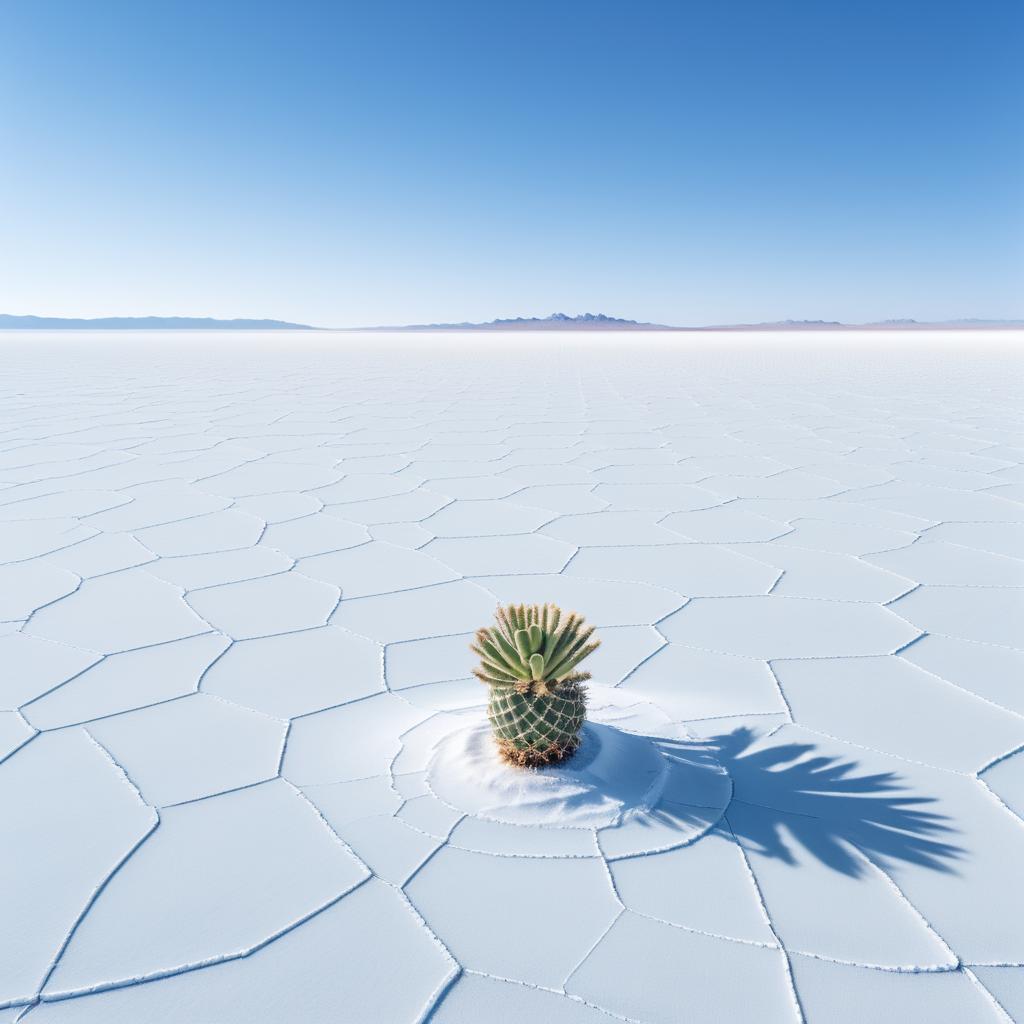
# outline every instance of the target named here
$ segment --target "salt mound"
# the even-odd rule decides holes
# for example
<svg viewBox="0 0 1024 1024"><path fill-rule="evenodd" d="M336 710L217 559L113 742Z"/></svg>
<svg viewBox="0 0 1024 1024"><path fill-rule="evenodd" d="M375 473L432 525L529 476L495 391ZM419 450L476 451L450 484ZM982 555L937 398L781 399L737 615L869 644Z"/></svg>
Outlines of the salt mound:
<svg viewBox="0 0 1024 1024"><path fill-rule="evenodd" d="M581 747L569 761L557 766L526 770L508 765L500 757L486 721L448 734L437 746L428 770L428 785L438 797L455 808L476 816L516 825L539 824L573 828L601 828L618 824L628 816L651 809L661 795L670 767L652 740L589 721L583 728Z"/></svg>

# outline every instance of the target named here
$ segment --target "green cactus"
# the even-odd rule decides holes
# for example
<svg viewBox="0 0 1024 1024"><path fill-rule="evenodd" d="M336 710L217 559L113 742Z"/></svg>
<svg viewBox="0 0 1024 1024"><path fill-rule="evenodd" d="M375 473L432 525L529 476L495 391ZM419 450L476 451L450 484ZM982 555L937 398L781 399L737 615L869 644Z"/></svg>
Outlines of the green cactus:
<svg viewBox="0 0 1024 1024"><path fill-rule="evenodd" d="M536 766L556 763L572 755L578 748L586 710L586 690L580 684L590 678L590 673L576 670L578 665L599 646L599 640L590 640L593 632L576 613L564 614L555 604L498 607L495 626L479 629L471 649L481 660L473 675L492 689L487 714L502 757L519 766Z"/></svg>

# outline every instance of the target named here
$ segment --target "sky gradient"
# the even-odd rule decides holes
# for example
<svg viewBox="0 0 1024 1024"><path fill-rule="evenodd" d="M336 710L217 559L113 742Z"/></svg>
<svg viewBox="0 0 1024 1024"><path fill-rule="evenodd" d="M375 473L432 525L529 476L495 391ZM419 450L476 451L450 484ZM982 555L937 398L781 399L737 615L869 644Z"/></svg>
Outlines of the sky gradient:
<svg viewBox="0 0 1024 1024"><path fill-rule="evenodd" d="M1018 0L801 2L443 2L375 3L13 0L0 6L0 312L57 316L154 315L273 317L334 327L589 311L681 325L783 319L1024 317L1024 6Z"/></svg>

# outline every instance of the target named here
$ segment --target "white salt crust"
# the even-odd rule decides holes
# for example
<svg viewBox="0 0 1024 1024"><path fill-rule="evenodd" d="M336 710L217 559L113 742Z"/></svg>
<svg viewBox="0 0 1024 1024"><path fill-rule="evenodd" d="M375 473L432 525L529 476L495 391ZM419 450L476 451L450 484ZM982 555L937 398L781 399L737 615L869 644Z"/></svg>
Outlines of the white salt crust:
<svg viewBox="0 0 1024 1024"><path fill-rule="evenodd" d="M1023 1017L1024 695L1024 451L1020 428L1021 334L916 333L531 337L248 334L0 332L0 919L1 1024L268 1024L328 1021L463 1024L530 1017L550 1024L675 1023L684 1005L688 1024L810 1024L889 1020L997 1024ZM483 689L472 677L468 640L500 602L548 600L582 612L600 631L593 689L586 747L561 775L508 776L487 757Z"/></svg>

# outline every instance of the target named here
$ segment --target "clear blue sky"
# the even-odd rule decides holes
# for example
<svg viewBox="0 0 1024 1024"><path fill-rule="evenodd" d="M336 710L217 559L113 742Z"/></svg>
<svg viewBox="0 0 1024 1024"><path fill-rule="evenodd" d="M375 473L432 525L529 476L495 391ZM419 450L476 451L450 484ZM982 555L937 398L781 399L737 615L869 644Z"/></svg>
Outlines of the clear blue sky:
<svg viewBox="0 0 1024 1024"><path fill-rule="evenodd" d="M789 318L1024 317L1024 5L1018 0L690 0L413 2L10 0L0 4L0 312L74 316L161 314L277 317L331 326L590 311L683 324Z"/></svg>

